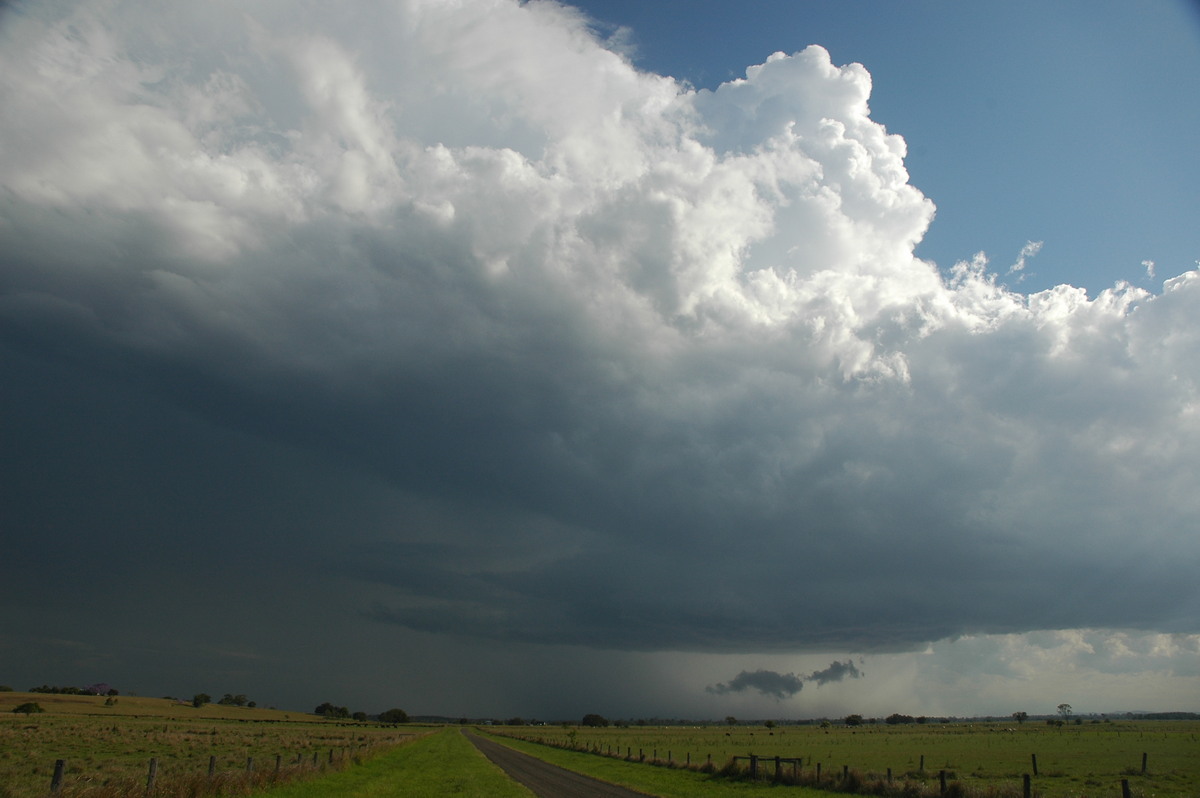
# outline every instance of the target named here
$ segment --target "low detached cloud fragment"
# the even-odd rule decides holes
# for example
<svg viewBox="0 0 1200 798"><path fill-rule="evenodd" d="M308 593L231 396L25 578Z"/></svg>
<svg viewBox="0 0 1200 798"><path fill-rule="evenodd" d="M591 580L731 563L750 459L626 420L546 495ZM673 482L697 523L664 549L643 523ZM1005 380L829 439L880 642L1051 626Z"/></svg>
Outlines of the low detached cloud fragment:
<svg viewBox="0 0 1200 798"><path fill-rule="evenodd" d="M830 682L840 681L846 678L859 678L862 674L851 660L844 662L835 661L826 669L814 672L803 678L793 673L782 674L771 670L742 671L728 682L707 686L706 692L716 695L723 695L754 690L762 695L780 700L792 697L801 691L806 680L820 685Z"/></svg>
<svg viewBox="0 0 1200 798"><path fill-rule="evenodd" d="M870 116L871 77L860 64L836 65L820 46L772 55L712 92L639 71L595 39L582 15L554 3L479 0L445 3L173 6L118 0L18 5L0 29L0 359L5 372L2 484L8 571L34 574L43 551L64 551L65 588L14 578L0 588L9 611L73 604L116 615L175 579L188 578L192 605L247 583L241 569L265 563L282 574L270 590L282 606L332 606L373 629L639 651L897 651L954 635L1086 627L1199 632L1200 273L1168 278L1158 295L1123 283L1093 297L1068 285L1025 296L1002 285L982 258L943 267L913 257L935 207L907 178L904 141ZM761 670L712 688L794 695L803 679ZM858 676L852 665L810 675L812 682ZM168 590L157 625L176 629ZM120 553L100 572L84 552Z"/></svg>

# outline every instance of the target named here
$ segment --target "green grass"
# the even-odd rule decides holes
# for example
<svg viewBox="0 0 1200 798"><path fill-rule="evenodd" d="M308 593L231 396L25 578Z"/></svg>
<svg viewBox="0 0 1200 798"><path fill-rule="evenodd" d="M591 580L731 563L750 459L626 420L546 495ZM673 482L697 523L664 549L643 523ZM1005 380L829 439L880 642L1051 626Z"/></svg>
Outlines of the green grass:
<svg viewBox="0 0 1200 798"><path fill-rule="evenodd" d="M1120 779L1128 779L1135 794L1163 798L1196 798L1200 791L1200 723L1181 721L1123 721L1057 728L1035 723L973 723L901 726L874 725L823 729L813 726L747 727L643 727L570 730L552 727L495 730L570 745L573 730L575 745L587 749L643 756L683 764L690 754L693 765L705 763L709 755L719 768L733 755L801 757L809 774L819 762L824 775L840 773L845 765L865 776L884 778L889 767L897 780L907 777L930 786L937 784L938 771L945 770L964 786L978 790L1019 788L1023 774L1032 772L1031 753L1038 756L1039 775L1033 779L1034 790L1045 798L1120 795ZM663 774L683 772L631 763L632 767ZM1148 773L1140 774L1142 752L1148 753ZM549 749L539 746L529 750L547 759ZM586 753L581 760L614 761Z"/></svg>
<svg viewBox="0 0 1200 798"><path fill-rule="evenodd" d="M255 794L264 798L430 798L452 795L467 798L530 798L532 793L509 779L502 771L488 760L455 728L448 728L399 747L356 767L316 779Z"/></svg>
<svg viewBox="0 0 1200 798"><path fill-rule="evenodd" d="M796 790L769 787L763 784L719 779L695 771L654 767L648 765L574 751L558 749L501 736L500 741L516 749L565 768L638 791L665 798L738 798L751 795L762 796L764 789L780 790L780 798L789 795L825 795L826 793L812 789Z"/></svg>

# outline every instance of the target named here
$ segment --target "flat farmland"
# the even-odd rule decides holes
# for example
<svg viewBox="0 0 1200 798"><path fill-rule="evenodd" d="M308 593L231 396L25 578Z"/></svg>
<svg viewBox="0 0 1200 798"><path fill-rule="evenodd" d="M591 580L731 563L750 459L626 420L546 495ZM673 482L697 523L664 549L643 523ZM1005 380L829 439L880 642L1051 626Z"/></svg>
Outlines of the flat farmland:
<svg viewBox="0 0 1200 798"><path fill-rule="evenodd" d="M605 754L700 766L710 760L719 769L735 756L746 757L752 754L767 760L762 772L771 774L774 757L801 758L801 773L813 774L819 766L823 775L838 776L847 768L869 778L885 778L890 768L894 779L938 783L939 771L971 788L1002 787L1020 790L1023 774L1031 774L1034 792L1048 798L1120 795L1120 781L1127 778L1134 794L1164 798L1194 798L1200 794L1200 723L1189 721L1118 721L1053 727L1042 724L968 723L854 727L780 726L773 729L747 726L590 728L496 728L497 733ZM1146 757L1146 773L1141 772L1143 753ZM1033 770L1033 756L1037 757L1037 775Z"/></svg>
<svg viewBox="0 0 1200 798"><path fill-rule="evenodd" d="M40 798L48 794L57 759L66 761L62 795L119 794L133 786L145 787L151 759L156 759L159 794L169 795L207 775L211 757L215 757L215 772L228 786L241 788L272 780L278 763L283 776L331 769L428 732L427 727L396 727L367 723L321 721L317 716L264 709L210 705L198 708L161 699L118 697L115 704L107 705L104 697L0 693L0 798ZM12 712L13 708L28 701L37 702L46 712L27 715Z"/></svg>

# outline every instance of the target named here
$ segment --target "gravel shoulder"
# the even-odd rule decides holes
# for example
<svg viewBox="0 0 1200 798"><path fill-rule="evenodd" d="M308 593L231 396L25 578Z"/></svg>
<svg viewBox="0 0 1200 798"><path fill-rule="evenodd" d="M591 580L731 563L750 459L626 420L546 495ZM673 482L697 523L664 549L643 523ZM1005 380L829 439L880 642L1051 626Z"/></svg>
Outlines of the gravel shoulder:
<svg viewBox="0 0 1200 798"><path fill-rule="evenodd" d="M463 730L468 739L490 760L516 781L523 785L540 798L646 798L646 794L598 780L545 762L469 731Z"/></svg>

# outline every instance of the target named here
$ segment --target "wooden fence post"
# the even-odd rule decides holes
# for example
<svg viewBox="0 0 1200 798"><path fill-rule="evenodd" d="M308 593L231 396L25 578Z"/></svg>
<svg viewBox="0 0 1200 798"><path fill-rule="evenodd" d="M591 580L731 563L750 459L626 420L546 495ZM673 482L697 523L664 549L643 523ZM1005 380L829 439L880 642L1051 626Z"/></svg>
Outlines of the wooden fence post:
<svg viewBox="0 0 1200 798"><path fill-rule="evenodd" d="M252 756L247 756L246 768L247 772L253 772L253 767L254 761Z"/></svg>
<svg viewBox="0 0 1200 798"><path fill-rule="evenodd" d="M753 754L749 756L750 760L750 779L753 780L757 778L758 760L758 756Z"/></svg>
<svg viewBox="0 0 1200 798"><path fill-rule="evenodd" d="M1141 774L1145 775L1147 771L1147 753L1143 751L1142 757Z"/></svg>
<svg viewBox="0 0 1200 798"><path fill-rule="evenodd" d="M1023 786L1022 790L1023 798L1031 798L1032 791L1031 788L1031 778L1030 774L1023 774Z"/></svg>
<svg viewBox="0 0 1200 798"><path fill-rule="evenodd" d="M1032 772L1034 776L1038 776L1038 770L1037 759L1036 754L1031 754Z"/></svg>
<svg viewBox="0 0 1200 798"><path fill-rule="evenodd" d="M215 776L216 762L216 755L210 755L208 766L208 778L211 779Z"/></svg>
<svg viewBox="0 0 1200 798"><path fill-rule="evenodd" d="M945 770L939 770L939 786L940 794L945 794L947 786L947 778Z"/></svg>
<svg viewBox="0 0 1200 798"><path fill-rule="evenodd" d="M51 783L51 793L57 793L61 791L65 767L65 759L56 760Z"/></svg>
<svg viewBox="0 0 1200 798"><path fill-rule="evenodd" d="M146 794L149 795L154 789L157 774L158 762L157 758L151 758L149 762L149 766L146 785Z"/></svg>
<svg viewBox="0 0 1200 798"><path fill-rule="evenodd" d="M893 780L892 772L892 768L888 766L887 771L887 783L891 784Z"/></svg>
<svg viewBox="0 0 1200 798"><path fill-rule="evenodd" d="M275 761L275 773L278 774L281 768L281 762L282 756L277 753Z"/></svg>
<svg viewBox="0 0 1200 798"><path fill-rule="evenodd" d="M1129 785L1128 779L1122 779L1121 782L1122 794L1122 798L1131 798L1131 793Z"/></svg>
<svg viewBox="0 0 1200 798"><path fill-rule="evenodd" d="M925 758L923 754L920 757L919 772L923 773L924 771L924 762Z"/></svg>

